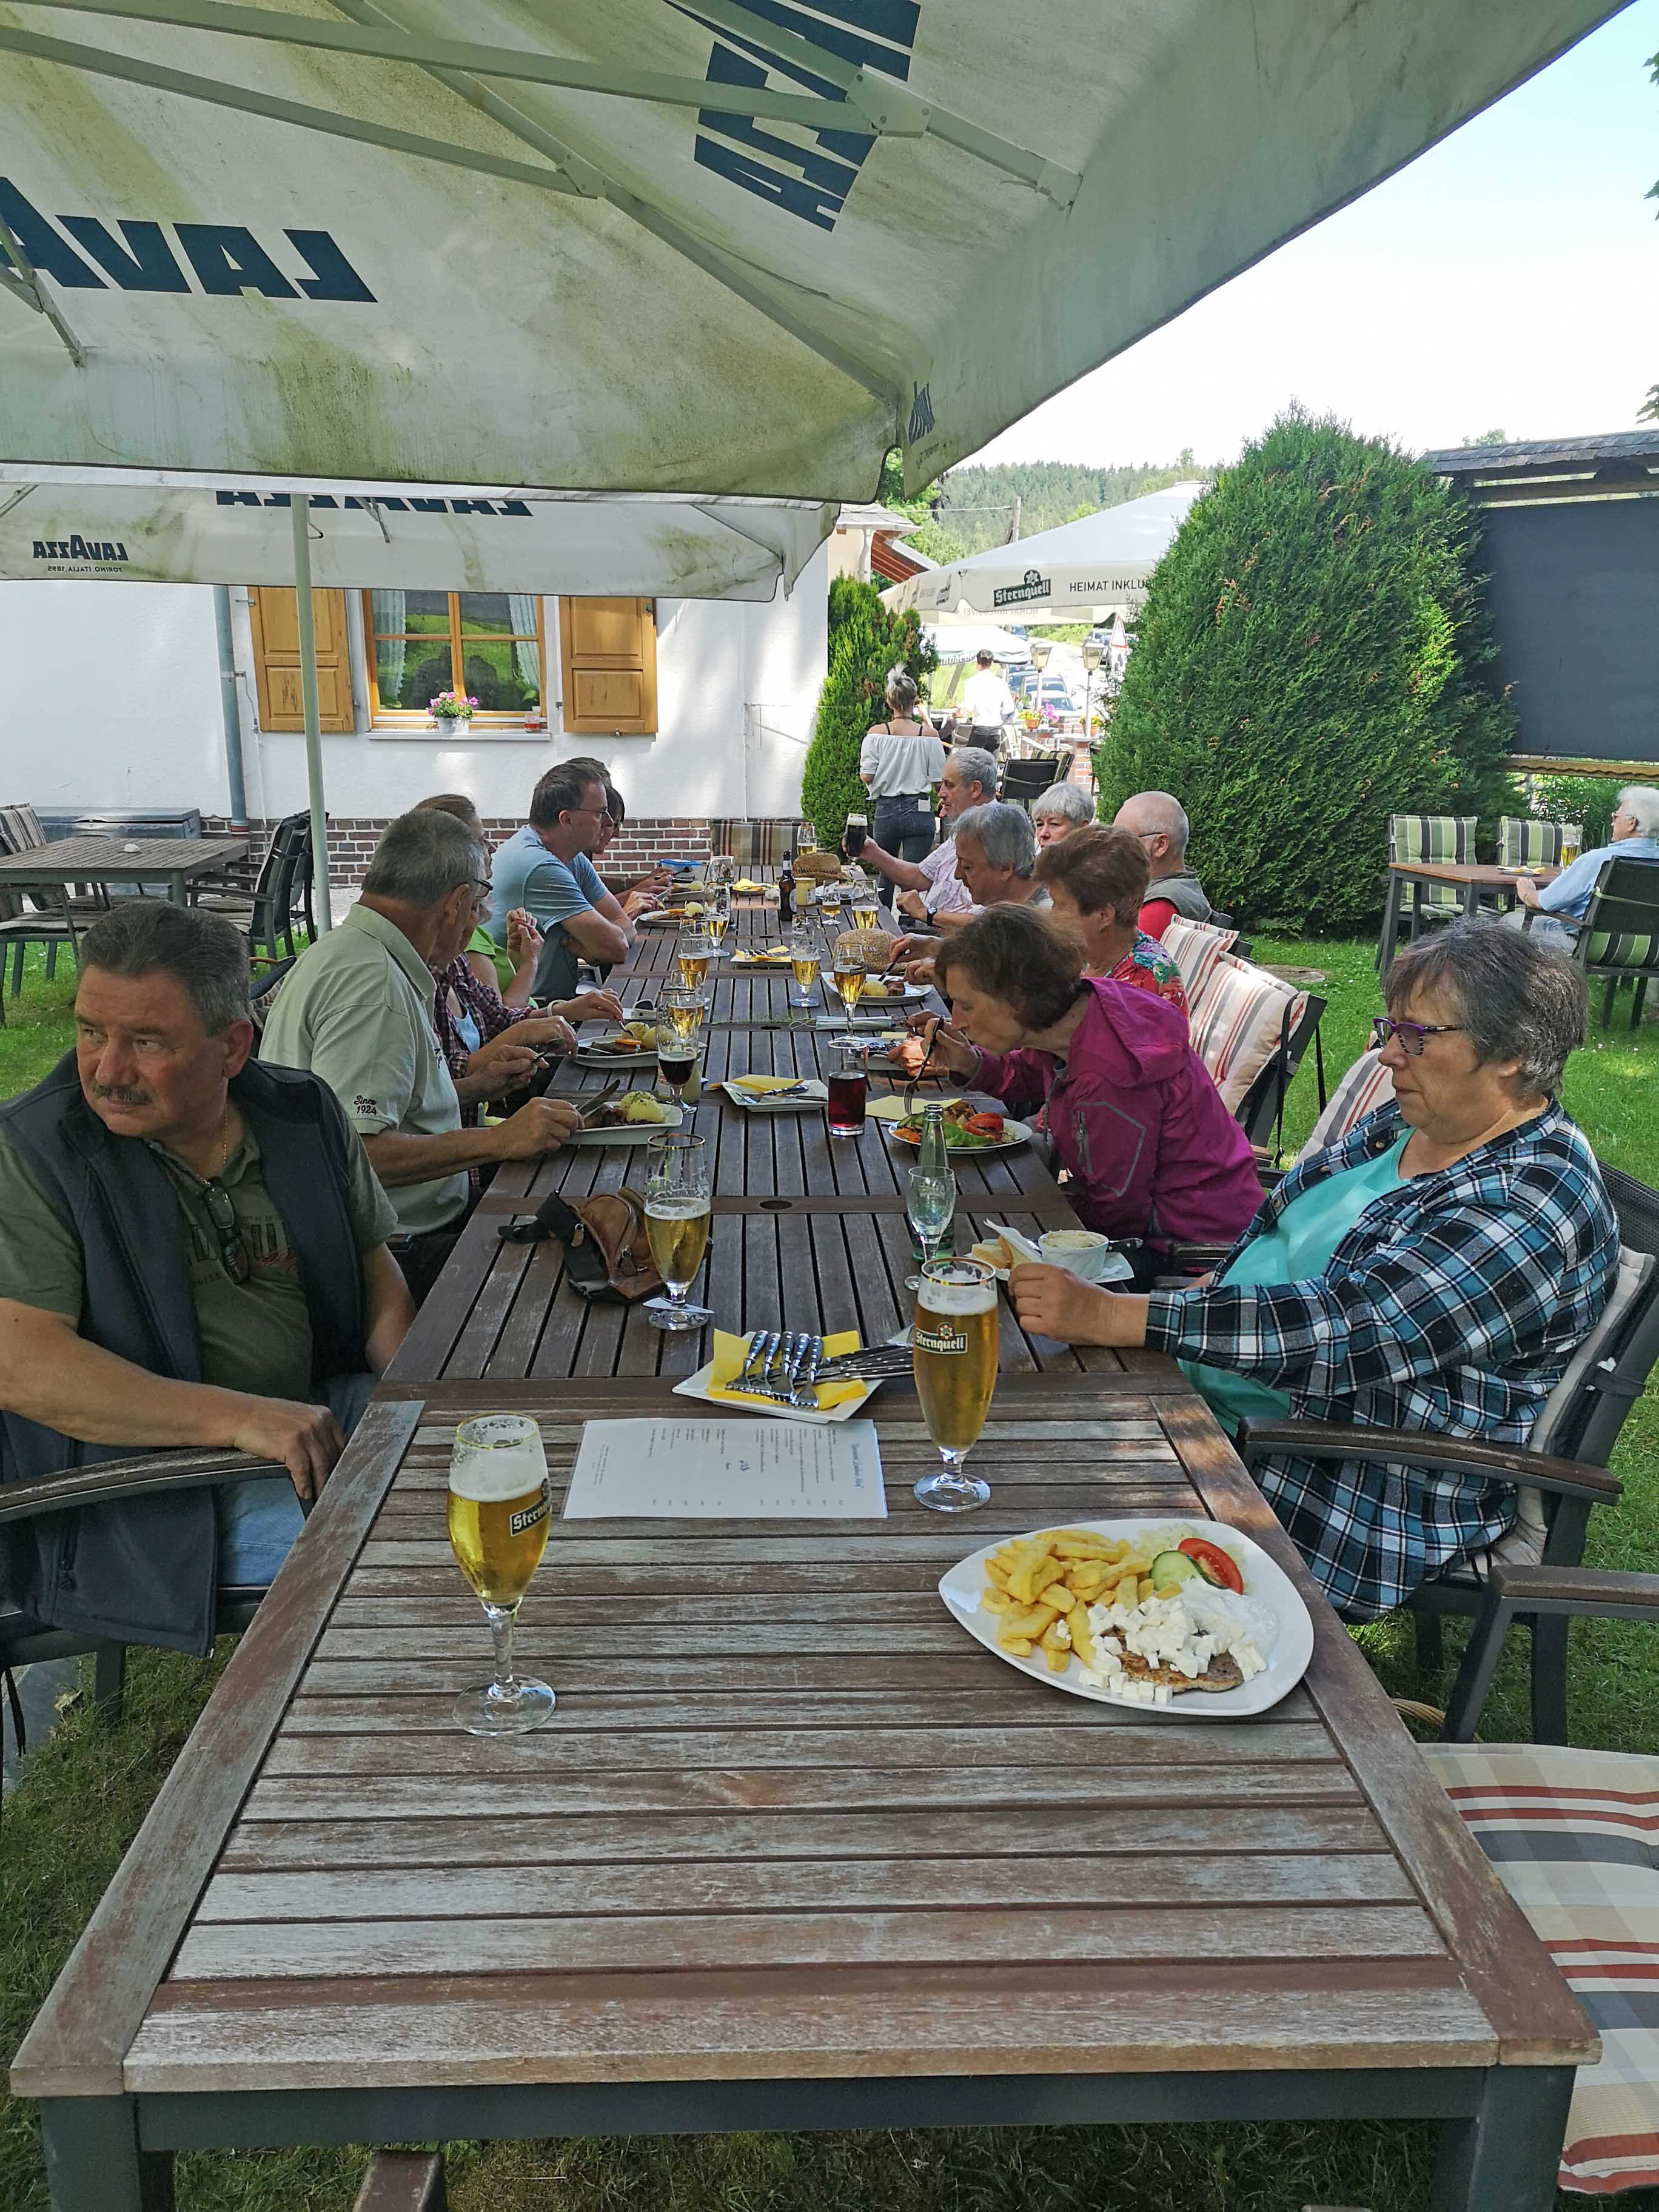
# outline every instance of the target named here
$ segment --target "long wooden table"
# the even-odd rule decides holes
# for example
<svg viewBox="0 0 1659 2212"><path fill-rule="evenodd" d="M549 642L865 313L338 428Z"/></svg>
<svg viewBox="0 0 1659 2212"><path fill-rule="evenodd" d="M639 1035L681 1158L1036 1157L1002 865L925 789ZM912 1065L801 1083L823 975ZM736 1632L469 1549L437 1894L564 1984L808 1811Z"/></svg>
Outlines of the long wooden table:
<svg viewBox="0 0 1659 2212"><path fill-rule="evenodd" d="M520 1653L558 1689L553 1723L527 1738L481 1741L455 1730L449 1702L486 1669L484 1623L449 1557L442 1502L453 1425L481 1409L528 1411L541 1421L558 1512L586 1419L663 1412L670 1376L580 1369L585 1340L542 1379L499 1349L487 1360L385 1383L13 2065L13 2087L40 2100L57 2212L157 2212L181 2148L830 2126L1407 2116L1443 2124L1436 2206L1545 2212L1575 2063L1596 2050L1583 2014L1484 1861L1202 1402L1165 1360L1036 1370L1017 1332L973 1465L993 1483L991 1504L960 1522L919 1510L910 1485L935 1460L909 1388L887 1384L872 1402L888 1487L884 1522L556 1522L520 1628ZM971 1547L1030 1527L1133 1513L1226 1521L1269 1548L1310 1603L1316 1650L1305 1681L1270 1713L1242 1723L1115 1709L1024 1679L961 1632L934 1594L938 1576Z"/></svg>
<svg viewBox="0 0 1659 2212"><path fill-rule="evenodd" d="M23 853L0 855L0 890L64 889L79 883L109 884L127 881L164 884L172 903L185 905L191 884L247 855L246 837L221 837L121 840L99 834L70 836Z"/></svg>

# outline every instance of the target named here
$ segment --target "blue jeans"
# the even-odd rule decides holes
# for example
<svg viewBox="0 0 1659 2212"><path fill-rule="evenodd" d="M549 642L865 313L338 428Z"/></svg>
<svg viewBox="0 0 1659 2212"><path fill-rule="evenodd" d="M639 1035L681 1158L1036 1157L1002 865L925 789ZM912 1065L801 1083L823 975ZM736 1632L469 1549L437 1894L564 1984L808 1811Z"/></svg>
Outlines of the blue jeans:
<svg viewBox="0 0 1659 2212"><path fill-rule="evenodd" d="M218 1580L222 1587L264 1588L272 1581L303 1524L304 1512L291 1480L286 1475L251 1479L226 1486L219 1491ZM378 1378L365 1373L336 1377L326 1387L323 1396L349 1437L362 1419Z"/></svg>
<svg viewBox="0 0 1659 2212"><path fill-rule="evenodd" d="M919 864L933 847L935 826L927 793L878 799L876 804L871 836L879 848L915 866Z"/></svg>

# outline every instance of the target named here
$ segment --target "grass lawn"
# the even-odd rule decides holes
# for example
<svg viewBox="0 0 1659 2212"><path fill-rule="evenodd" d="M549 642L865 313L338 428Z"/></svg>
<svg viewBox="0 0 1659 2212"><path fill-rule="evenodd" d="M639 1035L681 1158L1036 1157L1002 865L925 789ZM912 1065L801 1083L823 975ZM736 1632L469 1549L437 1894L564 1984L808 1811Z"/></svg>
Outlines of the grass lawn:
<svg viewBox="0 0 1659 2212"><path fill-rule="evenodd" d="M787 2135L449 2147L452 2203L468 2212L1295 2212L1306 2203L1413 2212L1424 2203L1434 2153L1433 2130L1406 2124ZM156 1651L135 1654L124 1723L112 1732L73 1705L31 1765L0 1820L0 2049L13 2051L109 1879L228 1655L228 1644L208 1663ZM1628 1031L1628 997L1611 1033L1598 1030L1569 1069L1565 1101L1605 1158L1659 1184L1659 1021ZM347 2212L366 2158L362 2150L193 2154L179 2162L179 2203L189 2212ZM1571 1721L1576 1741L1649 1753L1659 1740L1659 1638L1632 1625L1579 1622L1572 1627ZM1627 1485L1624 1503L1592 1521L1589 1556L1595 1564L1659 1571L1659 1397L1651 1390L1634 1411L1613 1465ZM1333 1079L1362 1050L1380 1003L1368 945L1262 939L1255 947L1261 960L1326 972L1325 1064ZM0 1037L0 1096L35 1081L69 1044L70 981L46 987L37 951ZM0 2104L0 2212L45 2212L46 2200L33 2106ZM1446 1672L1425 1686L1413 1673L1409 1626L1386 1621L1359 1632L1361 1644L1388 1688L1444 1700L1462 1633L1449 1627ZM1528 1732L1519 1638L1485 1717L1488 1739L1524 1738ZM1300 1146L1318 1111L1310 1060L1286 1103L1286 1152ZM1622 2197L1624 2212L1659 2212L1659 2192Z"/></svg>

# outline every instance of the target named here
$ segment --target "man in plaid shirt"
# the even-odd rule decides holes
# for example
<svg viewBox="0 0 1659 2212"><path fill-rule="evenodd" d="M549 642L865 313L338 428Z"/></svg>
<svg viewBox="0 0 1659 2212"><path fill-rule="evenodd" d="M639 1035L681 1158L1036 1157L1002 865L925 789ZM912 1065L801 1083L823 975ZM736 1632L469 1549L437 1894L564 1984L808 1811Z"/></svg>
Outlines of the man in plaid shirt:
<svg viewBox="0 0 1659 2212"><path fill-rule="evenodd" d="M1618 1263L1618 1223L1588 1142L1555 1098L1567 1053L1584 1038L1584 981L1570 963L1487 923L1454 924L1401 957L1386 979L1390 1015L1377 1024L1397 1098L1285 1176L1214 1277L1201 1287L1128 1298L1091 1288L1051 1268L1017 1268L1010 1283L1023 1326L1072 1340L1143 1345L1176 1355L1227 1424L1255 1413L1524 1444L1550 1393L1602 1310ZM1428 1576L1490 1547L1516 1520L1516 1486L1474 1476L1420 1472L1362 1457L1335 1463L1285 1456L1257 1469L1262 1489L1334 1605L1350 1620L1370 1620L1399 1604Z"/></svg>

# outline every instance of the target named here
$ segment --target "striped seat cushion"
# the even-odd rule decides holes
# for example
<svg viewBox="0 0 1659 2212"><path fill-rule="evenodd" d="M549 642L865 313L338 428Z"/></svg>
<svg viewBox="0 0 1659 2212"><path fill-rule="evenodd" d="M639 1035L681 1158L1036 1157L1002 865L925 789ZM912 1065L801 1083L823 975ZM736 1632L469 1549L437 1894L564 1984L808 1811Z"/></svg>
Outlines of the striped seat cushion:
<svg viewBox="0 0 1659 2212"><path fill-rule="evenodd" d="M1391 860L1426 860L1460 864L1472 863L1475 857L1476 817L1396 814L1389 816L1389 855ZM1461 908L1461 895L1455 885L1418 883L1406 885L1406 903L1408 909L1413 906Z"/></svg>
<svg viewBox="0 0 1659 2212"><path fill-rule="evenodd" d="M1564 2190L1599 2196L1659 2185L1659 1759L1559 1746L1424 1746L1431 1767L1584 2008L1602 2041L1601 2061L1577 2072L1559 2178Z"/></svg>
<svg viewBox="0 0 1659 2212"><path fill-rule="evenodd" d="M711 848L715 855L731 859L745 866L779 866L795 848L801 825L794 819L744 820L716 818L710 821Z"/></svg>
<svg viewBox="0 0 1659 2212"><path fill-rule="evenodd" d="M1376 1051L1367 1051L1340 1078L1298 1157L1304 1158L1339 1141L1364 1117L1394 1098L1392 1073Z"/></svg>
<svg viewBox="0 0 1659 2212"><path fill-rule="evenodd" d="M1204 985L1224 954L1230 952L1239 933L1235 930L1221 929L1176 916L1166 923L1159 941L1176 963L1190 1007L1198 999Z"/></svg>
<svg viewBox="0 0 1659 2212"><path fill-rule="evenodd" d="M1223 954L1210 970L1195 1000L1189 993L1189 1030L1192 1045L1212 1077L1230 1111L1237 1112L1256 1077L1279 1047L1288 1012L1292 1029L1304 1010L1306 994L1297 994L1279 979L1229 954Z"/></svg>
<svg viewBox="0 0 1659 2212"><path fill-rule="evenodd" d="M1498 827L1498 865L1515 868L1528 865L1559 865L1565 825L1528 817L1500 817Z"/></svg>
<svg viewBox="0 0 1659 2212"><path fill-rule="evenodd" d="M1592 968L1609 967L1632 972L1652 971L1659 968L1659 936L1646 933L1591 932L1586 951L1586 963Z"/></svg>

